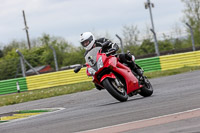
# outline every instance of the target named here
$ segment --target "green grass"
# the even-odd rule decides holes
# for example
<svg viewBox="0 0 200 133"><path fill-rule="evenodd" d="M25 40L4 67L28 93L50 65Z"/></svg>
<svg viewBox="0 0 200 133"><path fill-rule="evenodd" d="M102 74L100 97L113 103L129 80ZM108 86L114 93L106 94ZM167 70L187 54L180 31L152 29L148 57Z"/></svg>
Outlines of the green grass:
<svg viewBox="0 0 200 133"><path fill-rule="evenodd" d="M94 86L92 82L83 82L85 83L80 83L68 85L55 87L43 89L37 90L29 91L18 93L5 95L1 95L0 98L0 106L10 105L24 102L36 100L41 99L57 96L67 94L89 90L90 90L95 87Z"/></svg>
<svg viewBox="0 0 200 133"><path fill-rule="evenodd" d="M0 119L0 123L9 122L7 121L1 121Z"/></svg>
<svg viewBox="0 0 200 133"><path fill-rule="evenodd" d="M50 112L50 110L24 110L16 112L20 114L29 113L39 113Z"/></svg>
<svg viewBox="0 0 200 133"><path fill-rule="evenodd" d="M95 87L93 83L91 82L83 82L85 83L80 83L69 85L55 87L43 89L30 91L18 93L5 95L0 95L0 106L10 105L25 102L30 101L47 98L62 95L69 94L83 91L90 90ZM173 75L181 73L188 72L196 70L200 70L200 67L185 67L177 69L176 69L164 71L146 72L143 74L145 75L149 78L154 78L158 77L165 76Z"/></svg>
<svg viewBox="0 0 200 133"><path fill-rule="evenodd" d="M185 66L186 67L175 69L169 70L161 71L147 72L143 74L145 75L149 78L153 78L165 76L174 75L186 72L188 72L196 70L200 70L200 66L191 67Z"/></svg>

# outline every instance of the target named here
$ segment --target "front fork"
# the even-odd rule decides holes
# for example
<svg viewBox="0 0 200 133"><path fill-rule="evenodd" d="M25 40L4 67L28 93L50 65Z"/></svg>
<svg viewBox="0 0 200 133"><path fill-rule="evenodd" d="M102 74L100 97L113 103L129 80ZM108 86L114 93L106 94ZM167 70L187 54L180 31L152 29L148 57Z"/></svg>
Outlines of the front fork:
<svg viewBox="0 0 200 133"><path fill-rule="evenodd" d="M108 73L110 74L106 74L101 77L100 83L102 83L102 82L105 78L109 78L116 79L116 76L112 73Z"/></svg>
<svg viewBox="0 0 200 133"><path fill-rule="evenodd" d="M106 74L101 77L100 81L96 80L95 81L95 77L93 77L93 81L95 85L95 87L99 90L101 90L105 88L100 84L102 83L104 79L109 78L111 78L117 80L115 75L112 73L109 74ZM120 82L116 83L119 84L119 83ZM116 82L116 81L115 80L115 82ZM118 85L117 84L117 86L118 86Z"/></svg>
<svg viewBox="0 0 200 133"><path fill-rule="evenodd" d="M103 75L100 81L100 83L102 83L104 79L109 78L115 79L114 80L115 82L117 87L124 87L124 85L120 82L119 81L116 76L112 73L108 74L105 74L104 77Z"/></svg>

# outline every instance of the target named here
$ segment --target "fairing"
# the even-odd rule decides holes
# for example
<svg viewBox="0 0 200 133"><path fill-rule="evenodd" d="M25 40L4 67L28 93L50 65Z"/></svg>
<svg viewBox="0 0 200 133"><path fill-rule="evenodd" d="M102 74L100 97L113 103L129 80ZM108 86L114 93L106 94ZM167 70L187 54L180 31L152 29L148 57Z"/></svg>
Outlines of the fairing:
<svg viewBox="0 0 200 133"><path fill-rule="evenodd" d="M95 48L90 52L88 52L88 53L85 58L86 58L86 62L87 68L93 67L92 68L97 71L96 72L94 75L90 75L87 69L87 75L89 76L93 76L93 82L101 86L102 86L101 83L105 78L116 78L114 74L115 73L117 73L122 76L125 80L126 81L127 93L128 94L140 88L142 88L141 87L138 82L138 79L136 78L128 67L120 63L116 57L112 55L108 56L107 57L105 53L101 53L101 49L98 47L99 48ZM97 69L97 62L100 56L102 57L103 65L103 67L99 69ZM106 73L102 75L100 79L98 77L103 70L106 70L104 69L109 70L110 73ZM96 55L95 53L96 51ZM92 58L92 62L91 60ZM89 58L91 59L88 59Z"/></svg>

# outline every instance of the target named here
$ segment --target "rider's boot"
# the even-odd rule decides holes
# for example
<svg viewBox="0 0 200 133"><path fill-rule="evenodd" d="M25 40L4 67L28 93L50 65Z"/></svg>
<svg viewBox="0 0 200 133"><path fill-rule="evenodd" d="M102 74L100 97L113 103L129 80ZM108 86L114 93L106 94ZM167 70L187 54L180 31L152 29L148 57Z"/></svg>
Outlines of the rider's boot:
<svg viewBox="0 0 200 133"><path fill-rule="evenodd" d="M133 61L131 61L129 65L132 71L133 70L138 76L142 77L143 75L143 73L141 69L137 68L135 62Z"/></svg>
<svg viewBox="0 0 200 133"><path fill-rule="evenodd" d="M142 79L143 75L143 71L141 69L137 68L137 67L134 61L133 56L129 53L127 53L126 55L126 59L129 61L127 61L130 69L136 73L139 77L140 78Z"/></svg>

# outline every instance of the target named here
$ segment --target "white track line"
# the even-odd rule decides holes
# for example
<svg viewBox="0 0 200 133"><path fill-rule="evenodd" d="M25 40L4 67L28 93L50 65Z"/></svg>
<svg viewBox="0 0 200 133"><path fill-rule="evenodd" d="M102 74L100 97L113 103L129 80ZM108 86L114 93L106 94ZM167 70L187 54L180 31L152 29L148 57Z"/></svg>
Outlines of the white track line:
<svg viewBox="0 0 200 133"><path fill-rule="evenodd" d="M200 116L200 108L195 109L191 110L176 113L162 116L155 117L147 119L140 120L126 123L116 125L94 129L81 132L78 133L111 133L116 133L123 132L136 129L147 127L157 125L168 123L176 121L188 119Z"/></svg>

